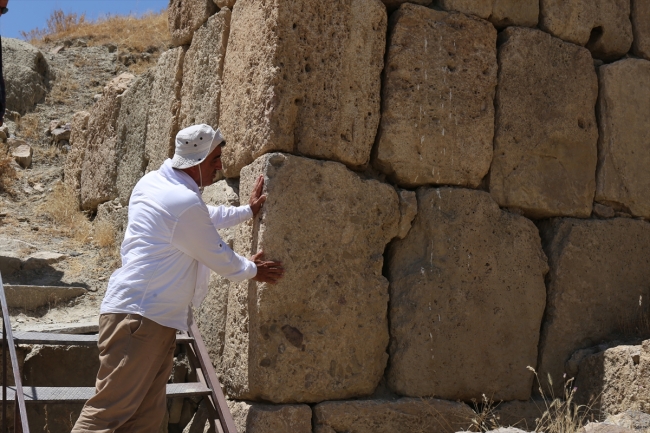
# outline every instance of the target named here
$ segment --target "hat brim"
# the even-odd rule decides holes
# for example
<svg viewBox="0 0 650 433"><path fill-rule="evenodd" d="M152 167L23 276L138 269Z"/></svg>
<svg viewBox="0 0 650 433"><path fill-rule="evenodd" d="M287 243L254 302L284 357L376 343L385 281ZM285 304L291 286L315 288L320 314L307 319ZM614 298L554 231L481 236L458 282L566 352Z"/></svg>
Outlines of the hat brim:
<svg viewBox="0 0 650 433"><path fill-rule="evenodd" d="M175 153L172 159L172 167L179 169L183 169L192 167L200 164L205 161L208 155L216 149L223 141L223 139L220 134L215 134L212 141L210 148L205 152L201 152L185 156L181 156Z"/></svg>

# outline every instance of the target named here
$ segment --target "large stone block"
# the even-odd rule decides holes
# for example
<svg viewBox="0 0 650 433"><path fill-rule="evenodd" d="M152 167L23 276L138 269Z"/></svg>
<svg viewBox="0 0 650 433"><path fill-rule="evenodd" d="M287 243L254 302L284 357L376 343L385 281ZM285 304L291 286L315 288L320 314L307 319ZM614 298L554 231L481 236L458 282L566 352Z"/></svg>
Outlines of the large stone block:
<svg viewBox="0 0 650 433"><path fill-rule="evenodd" d="M601 203L609 205L618 210L650 219L650 172L648 168L650 164L650 105L650 61L630 58L599 67L598 73L600 88L598 103L599 129L597 184L595 199Z"/></svg>
<svg viewBox="0 0 650 433"><path fill-rule="evenodd" d="M102 98L94 105L89 118L88 127L87 144L82 164L80 193L81 201L81 207L86 210L96 210L98 205L104 202L112 200L118 196L116 181L118 160L118 149L117 122L122 100L122 94L134 76L130 74L122 74L111 81L104 87Z"/></svg>
<svg viewBox="0 0 650 433"><path fill-rule="evenodd" d="M650 409L650 340L646 340L642 345L619 345L587 356L580 362L575 384L577 388L576 400L582 404L588 404L600 413L617 414L631 409L646 412Z"/></svg>
<svg viewBox="0 0 650 433"><path fill-rule="evenodd" d="M70 142L71 148L64 162L64 183L71 193L73 193L78 201L80 201L81 178L82 166L88 141L88 125L90 117L90 113L86 111L83 111L74 113L71 124L71 133Z"/></svg>
<svg viewBox="0 0 650 433"><path fill-rule="evenodd" d="M223 380L223 368L222 357L224 348L228 299L231 283L228 279L222 277L212 271L209 286L209 292L200 307L194 310L194 318L200 330L210 358L220 379ZM238 182L231 180L222 180L205 188L202 196L205 203L212 206L239 206ZM233 249L236 227L231 227L226 229L220 229L219 233L224 241Z"/></svg>
<svg viewBox="0 0 650 433"><path fill-rule="evenodd" d="M160 57L156 66L154 79L151 92L151 100L156 102L150 106L147 127L147 132L145 146L145 153L148 163L146 172L157 170L164 161L174 153L174 143L176 134L180 130L179 125L180 99L182 83L183 63L187 47L182 46L164 52Z"/></svg>
<svg viewBox="0 0 650 433"><path fill-rule="evenodd" d="M39 49L25 41L4 37L2 43L2 56L4 60L4 78L6 82L6 108L23 114L32 110L37 103L43 102L49 89L50 69L47 61Z"/></svg>
<svg viewBox="0 0 650 433"><path fill-rule="evenodd" d="M387 375L389 387L398 394L415 397L432 396L453 400L480 400L483 393L495 400L529 399L533 376L525 367L535 365L540 327L544 310L546 291L543 278L548 269L537 229L530 220L500 209L487 192L464 189L446 188L435 189L421 188L417 191L418 212L407 238L392 242L386 258L390 290L391 357Z"/></svg>
<svg viewBox="0 0 650 433"><path fill-rule="evenodd" d="M213 0L170 0L168 7L168 21L171 37L171 41L174 46L187 45L192 41L196 30L200 28L217 9L217 7Z"/></svg>
<svg viewBox="0 0 650 433"><path fill-rule="evenodd" d="M319 404L314 407L315 428L313 433L334 433L338 432L361 433L407 433L416 432L439 433L449 433L468 430L471 425L471 421L476 415L472 409L463 403L432 399L402 398L394 401L388 400L369 400L325 402Z"/></svg>
<svg viewBox="0 0 650 433"><path fill-rule="evenodd" d="M205 124L212 125L215 129L219 124L219 105L221 94L223 67L230 28L231 13L229 9L223 9L218 13L214 15L201 27L196 31L190 47L186 53L183 68L183 83L181 91L180 129L195 124Z"/></svg>
<svg viewBox="0 0 650 433"><path fill-rule="evenodd" d="M43 386L47 387L58 386L83 387L94 386L99 368L99 351L97 347L74 346L35 346L25 358L23 372L23 385L28 386Z"/></svg>
<svg viewBox="0 0 650 433"><path fill-rule="evenodd" d="M494 93L497 82L496 31L490 23L458 13L448 13L410 4L406 4L391 16L391 31L384 79L382 113L377 148L372 163L402 186L415 186L429 184L450 184L477 187L489 169L492 158L492 144L494 133Z"/></svg>
<svg viewBox="0 0 650 433"><path fill-rule="evenodd" d="M117 164L116 187L119 200L123 206L128 205L131 193L136 184L145 173L147 162L145 155L145 145L147 133L147 125L151 100L151 92L154 79L154 70L149 71L135 79L130 88L125 91L122 96L122 103L117 123Z"/></svg>
<svg viewBox="0 0 650 433"><path fill-rule="evenodd" d="M650 0L631 0L631 20L633 28L633 33L634 37L632 49L635 54L648 60L650 60Z"/></svg>
<svg viewBox="0 0 650 433"><path fill-rule="evenodd" d="M279 405L263 404L243 401L237 402L229 400L227 402L237 429L238 433L277 433L281 432L302 433L312 433L312 410L307 404L283 405Z"/></svg>
<svg viewBox="0 0 650 433"><path fill-rule="evenodd" d="M362 166L368 162L380 117L380 92L385 46L387 16L385 6L378 0L346 0L333 7L329 3L316 0L262 2L254 0L238 0L232 16L232 31L229 39L224 70L220 126L226 139L231 145L224 148L223 155L226 177L237 177L242 167L267 152L282 151L342 162L349 166Z"/></svg>
<svg viewBox="0 0 650 433"><path fill-rule="evenodd" d="M267 258L284 262L285 276L277 285L270 286L249 281L230 288L224 357L225 386L229 395L236 399L264 400L278 403L297 402L313 402L367 395L373 392L381 378L387 361L388 329L387 319L388 283L382 275L383 255L386 244L397 235L400 216L398 195L392 187L374 180L363 180L340 163L317 161L290 155L274 153L261 157L242 171L240 191L250 191L259 174L265 175L265 190L268 196L260 217L248 224L239 225L234 249L248 256L263 249Z"/></svg>
<svg viewBox="0 0 650 433"><path fill-rule="evenodd" d="M591 55L586 49L564 42L538 30L510 27L502 33L503 42L499 48L499 80L496 95L496 115L494 155L489 177L490 193L500 206L519 209L527 216L534 218L557 216L590 217L595 189L598 132L594 109L598 93L598 84Z"/></svg>
<svg viewBox="0 0 650 433"><path fill-rule="evenodd" d="M438 6L445 10L454 11L458 11L467 14L475 15L481 18L490 20L496 26L500 28L511 26L534 27L537 25L539 12L539 0L438 0Z"/></svg>
<svg viewBox="0 0 650 433"><path fill-rule="evenodd" d="M592 53L594 57L605 60L611 60L625 55L629 50L633 41L632 26L630 19L630 0L540 0L540 14L539 27L552 35L569 42L587 47Z"/></svg>
<svg viewBox="0 0 650 433"><path fill-rule="evenodd" d="M541 225L544 247L549 259L550 271L547 280L547 307L540 340L538 370L542 379L550 374L554 382L555 395L561 395L565 364L576 350L596 345L614 337L627 317L638 309L641 297L645 302L650 294L650 223L624 218L605 220L556 219Z"/></svg>

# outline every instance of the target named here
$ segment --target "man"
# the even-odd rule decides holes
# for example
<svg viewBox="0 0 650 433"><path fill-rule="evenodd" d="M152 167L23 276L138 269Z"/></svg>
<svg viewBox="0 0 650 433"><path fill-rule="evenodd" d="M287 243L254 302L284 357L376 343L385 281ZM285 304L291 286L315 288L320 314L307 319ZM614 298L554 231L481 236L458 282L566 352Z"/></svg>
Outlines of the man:
<svg viewBox="0 0 650 433"><path fill-rule="evenodd" d="M184 129L177 134L174 158L165 161L159 170L145 175L134 188L129 202L129 219L121 249L122 265L111 277L101 308L99 332L100 367L96 382L97 394L86 403L72 432L158 432L166 409L165 387L172 367L176 330L187 330L191 304L198 306L207 292L210 269L233 281L250 279L274 284L284 273L280 262L263 261L263 252L259 252L249 260L234 253L220 237L216 229L235 225L256 215L267 198L262 194L263 176L257 179L248 205L235 208L205 206L199 189L211 184L221 165L222 135L207 125L195 125Z"/></svg>

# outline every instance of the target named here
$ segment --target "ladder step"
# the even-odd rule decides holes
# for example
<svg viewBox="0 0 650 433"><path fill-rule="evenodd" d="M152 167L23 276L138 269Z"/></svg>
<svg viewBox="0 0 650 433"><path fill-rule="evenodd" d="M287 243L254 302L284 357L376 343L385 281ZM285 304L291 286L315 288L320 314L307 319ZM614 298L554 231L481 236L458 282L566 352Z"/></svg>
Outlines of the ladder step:
<svg viewBox="0 0 650 433"><path fill-rule="evenodd" d="M19 331L14 331L13 334L14 340L16 344L31 344L54 345L97 346L98 334L90 335L63 334ZM193 338L186 334L177 334L177 344L185 344L193 342Z"/></svg>
<svg viewBox="0 0 650 433"><path fill-rule="evenodd" d="M85 402L95 394L95 387L36 387L24 386L23 391L26 403L58 403ZM186 397L202 395L209 395L211 390L201 383L196 382L194 383L189 383L167 384L167 398L173 398ZM15 398L15 387L9 386L7 389L7 402L13 402ZM0 402L2 399L2 394L0 390Z"/></svg>

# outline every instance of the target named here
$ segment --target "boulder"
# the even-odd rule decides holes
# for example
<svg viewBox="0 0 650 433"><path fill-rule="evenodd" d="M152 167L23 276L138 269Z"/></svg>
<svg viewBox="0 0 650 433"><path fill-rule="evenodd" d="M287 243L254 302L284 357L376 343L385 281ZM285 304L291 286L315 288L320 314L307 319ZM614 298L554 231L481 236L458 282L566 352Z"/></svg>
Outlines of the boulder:
<svg viewBox="0 0 650 433"><path fill-rule="evenodd" d="M283 279L274 286L248 281L230 287L223 367L228 372L223 382L229 396L237 399L262 400L278 403L311 402L369 395L374 391L382 376L387 361L388 329L387 317L388 283L382 275L383 253L387 243L398 234L399 202L394 188L374 180L364 180L340 163L314 160L274 152L263 156L242 171L240 191L250 191L259 174L264 174L267 200L256 220L238 226L234 249L247 257L262 249L268 259L283 261L286 272Z"/></svg>
<svg viewBox="0 0 650 433"><path fill-rule="evenodd" d="M196 30L192 43L185 56L183 68L183 84L181 90L180 129L196 124L205 124L212 125L215 129L219 124L219 104L221 92L224 61L230 28L231 13L229 9L223 9L216 14L210 17L206 23Z"/></svg>
<svg viewBox="0 0 650 433"><path fill-rule="evenodd" d="M624 56L629 50L633 40L632 25L630 19L630 0L540 0L540 11L539 28L559 38L572 43L587 47L595 58L606 60L611 60Z"/></svg>
<svg viewBox="0 0 650 433"><path fill-rule="evenodd" d="M11 275L20 270L21 266L21 260L19 254L15 252L11 251L0 251L0 274L4 277Z"/></svg>
<svg viewBox="0 0 650 433"><path fill-rule="evenodd" d="M641 300L647 300L650 295L650 267L647 262L650 255L650 223L626 218L616 218L604 220L554 219L540 224L545 250L549 260L550 270L547 280L547 307L539 345L538 371L541 378L546 378L549 373L554 382L554 395L562 395L562 378L565 371L565 364L576 350L592 346L611 339L620 329L625 318L638 309ZM547 384L544 379L541 383L546 391Z"/></svg>
<svg viewBox="0 0 650 433"><path fill-rule="evenodd" d="M406 3L391 16L391 28L382 95L382 115L373 164L400 185L410 187L429 184L448 184L477 187L489 169L492 158L492 144L494 133L494 95L497 82L496 31L490 23L458 13L448 13Z"/></svg>
<svg viewBox="0 0 650 433"><path fill-rule="evenodd" d="M223 365L221 361L223 354L225 338L228 299L231 283L228 279L222 277L212 271L209 286L209 292L200 307L194 310L194 318L200 330L210 358L218 375L222 377L223 373ZM205 188L202 196L205 203L210 206L239 206L238 182L230 180L222 180ZM236 226L225 229L220 229L219 233L224 241L232 248L234 244Z"/></svg>
<svg viewBox="0 0 650 433"><path fill-rule="evenodd" d="M117 166L116 185L117 193L120 203L124 206L128 205L131 193L135 185L145 173L147 162L145 156L145 145L147 134L147 125L151 103L151 94L154 77L154 69L149 71L135 79L130 87L122 95L122 102L116 125L117 145Z"/></svg>
<svg viewBox="0 0 650 433"><path fill-rule="evenodd" d="M49 87L50 68L43 54L34 46L24 41L16 39L3 37L2 42L2 53L4 69L3 73L6 86L6 110L16 111L22 115L33 109L36 104L44 101Z"/></svg>
<svg viewBox="0 0 650 433"><path fill-rule="evenodd" d="M74 194L77 200L80 200L81 178L82 166L88 141L88 125L90 117L90 113L86 111L77 112L73 115L70 142L71 149L68 153L64 163L64 183L69 191Z"/></svg>
<svg viewBox="0 0 650 433"><path fill-rule="evenodd" d="M588 50L560 40L538 30L509 27L501 33L502 43L499 47L499 81L496 94L496 116L494 154L489 177L489 191L500 206L517 209L532 218L563 216L590 217L595 189L598 132L594 109L598 93L598 84L591 56Z"/></svg>
<svg viewBox="0 0 650 433"><path fill-rule="evenodd" d="M477 415L464 403L432 399L401 398L397 400L367 400L345 401L331 401L318 404L314 407L314 433L334 433L338 432L369 433L407 433L416 432L439 433L449 433L461 430L467 431L471 425L471 420Z"/></svg>
<svg viewBox="0 0 650 433"><path fill-rule="evenodd" d="M263 154L274 151L281 151L342 162L351 167L362 166L368 162L379 122L381 78L386 41L386 7L378 0L349 0L336 6L317 0L294 1L284 0L262 3L252 0L239 0L233 12L224 70L224 82L220 106L220 127L229 145L222 150L226 177L238 177L241 169Z"/></svg>
<svg viewBox="0 0 650 433"><path fill-rule="evenodd" d="M629 58L601 66L598 70L600 92L598 102L599 129L597 182L595 198L598 202L609 205L617 210L650 219L650 172L648 168L650 164L650 95L650 61L638 59Z"/></svg>
<svg viewBox="0 0 650 433"><path fill-rule="evenodd" d="M535 366L540 326L544 311L546 292L544 277L548 269L537 228L530 220L500 209L487 192L453 188L421 188L417 190L418 212L407 238L392 242L388 250L386 270L390 284L390 322L391 330L390 361L387 373L388 386L397 394L414 397L434 396L451 400L481 400L482 393L496 400L528 400L534 376L525 367Z"/></svg>
<svg viewBox="0 0 650 433"><path fill-rule="evenodd" d="M238 432L247 433L277 433L281 432L302 433L311 433L312 410L307 404L281 405L277 405L265 404L241 401L237 402L229 400L227 402Z"/></svg>
<svg viewBox="0 0 650 433"><path fill-rule="evenodd" d="M80 195L82 209L95 211L99 204L115 199L117 195L116 183L118 159L118 147L117 122L121 106L122 97L127 83L131 82L133 75L129 74L122 74L104 86L102 99L94 105L88 123L87 143L82 166Z"/></svg>
<svg viewBox="0 0 650 433"><path fill-rule="evenodd" d="M509 26L536 27L538 22L539 8L539 4L538 0L438 0L438 6L445 10L452 11L458 11L467 14L475 15L481 18L490 20L497 28L503 28Z"/></svg>
<svg viewBox="0 0 650 433"><path fill-rule="evenodd" d="M650 60L650 0L631 0L631 20L633 29L634 41L633 39L632 51L638 56Z"/></svg>
<svg viewBox="0 0 650 433"><path fill-rule="evenodd" d="M164 52L160 57L156 66L150 99L157 102L150 105L148 116L145 149L145 154L148 161L146 172L157 170L167 158L173 156L175 145L175 136L180 129L178 125L183 69L183 60L188 47L182 46Z"/></svg>
<svg viewBox="0 0 650 433"><path fill-rule="evenodd" d="M13 148L11 152L14 159L24 170L30 167L32 163L33 148L27 144L23 144Z"/></svg>
<svg viewBox="0 0 650 433"><path fill-rule="evenodd" d="M217 5L211 0L170 0L168 7L168 22L172 45L177 47L183 45L188 45L192 42L195 31L201 27L208 19L209 17L217 11Z"/></svg>
<svg viewBox="0 0 650 433"><path fill-rule="evenodd" d="M644 411L650 410L650 380L647 376L649 365L650 355L647 351L650 347L650 340L644 347L637 345L619 345L584 357L579 364L575 385L577 388L575 400L581 404L587 404L600 413L617 414L629 409Z"/></svg>

